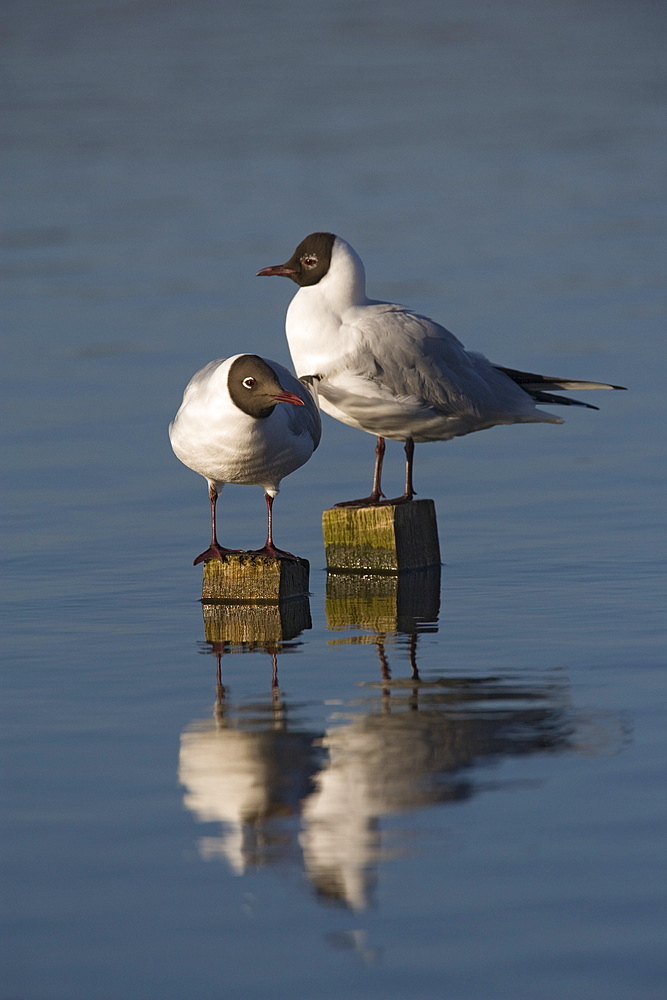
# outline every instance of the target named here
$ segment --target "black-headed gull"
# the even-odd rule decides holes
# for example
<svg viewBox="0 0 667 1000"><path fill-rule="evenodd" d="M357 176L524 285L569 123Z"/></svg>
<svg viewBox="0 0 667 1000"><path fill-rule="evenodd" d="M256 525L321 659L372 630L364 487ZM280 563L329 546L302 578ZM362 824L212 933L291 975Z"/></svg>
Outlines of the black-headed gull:
<svg viewBox="0 0 667 1000"><path fill-rule="evenodd" d="M563 423L559 417L537 408L536 403L597 407L553 394L550 389L618 389L623 387L591 382L548 377L494 365L482 355L467 351L456 337L439 324L400 305L366 298L364 265L352 246L332 233L314 233L302 240L287 263L260 269L258 276L278 275L288 277L300 286L287 311L286 333L295 370L299 376L317 376L321 408L336 419L377 436L375 472L370 496L336 506L382 503L381 474L386 438L405 442L406 478L404 494L388 503L408 502L415 494L412 479L414 443L442 441L501 424L536 422Z"/></svg>
<svg viewBox="0 0 667 1000"><path fill-rule="evenodd" d="M170 441L175 454L187 466L204 477L208 483L211 512L211 546L194 560L194 564L222 557L233 550L218 545L216 530L216 503L225 483L263 486L267 509L267 537L264 547L252 553L295 559L291 554L275 548L272 531L272 506L281 480L307 462L319 444L321 427L315 389L297 379L287 369L275 362L250 354L240 354L211 362L193 376L185 390L182 403L169 429Z"/></svg>

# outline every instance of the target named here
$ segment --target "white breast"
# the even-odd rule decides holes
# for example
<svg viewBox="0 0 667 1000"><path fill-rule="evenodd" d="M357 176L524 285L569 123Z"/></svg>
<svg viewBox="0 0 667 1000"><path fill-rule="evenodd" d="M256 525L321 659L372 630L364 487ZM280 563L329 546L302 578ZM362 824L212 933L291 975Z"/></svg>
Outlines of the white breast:
<svg viewBox="0 0 667 1000"><path fill-rule="evenodd" d="M340 338L340 316L333 312L326 301L318 292L318 286L301 289L293 299L288 309L286 319L286 334L293 364L298 377L329 373L335 365L340 364L341 351Z"/></svg>
<svg viewBox="0 0 667 1000"><path fill-rule="evenodd" d="M350 245L338 236L334 242L329 270L323 279L315 285L300 288L290 304L286 318L286 334L297 376L323 374L344 370L350 357L357 349L358 341L355 331L343 332L344 319L351 309L369 303L365 293L365 274L362 261Z"/></svg>

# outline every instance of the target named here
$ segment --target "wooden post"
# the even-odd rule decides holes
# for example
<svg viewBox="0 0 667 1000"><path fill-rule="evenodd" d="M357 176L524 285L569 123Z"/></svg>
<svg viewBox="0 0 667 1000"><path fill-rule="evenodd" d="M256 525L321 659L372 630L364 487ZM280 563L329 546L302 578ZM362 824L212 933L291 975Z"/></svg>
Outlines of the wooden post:
<svg viewBox="0 0 667 1000"><path fill-rule="evenodd" d="M308 597L303 596L281 602L241 603L202 602L205 640L215 646L224 644L243 645L249 648L266 647L294 638L304 630L312 628Z"/></svg>
<svg viewBox="0 0 667 1000"><path fill-rule="evenodd" d="M325 510L323 514L323 531L327 563L329 570L360 571L394 573L441 564L434 502L428 498L401 504L387 504L365 507L336 507Z"/></svg>
<svg viewBox="0 0 667 1000"><path fill-rule="evenodd" d="M297 561L241 552L226 555L223 560L213 559L204 564L202 591L202 601L219 601L231 603L246 602L261 603L278 602L308 594L309 582L309 564L307 560Z"/></svg>
<svg viewBox="0 0 667 1000"><path fill-rule="evenodd" d="M437 565L420 570L396 574L384 573L378 574L329 572L327 576L326 595L326 613L328 628L333 629L344 629L354 627L366 628L378 633L397 632L412 634L416 632L436 631L440 604L440 587L441 567Z"/></svg>

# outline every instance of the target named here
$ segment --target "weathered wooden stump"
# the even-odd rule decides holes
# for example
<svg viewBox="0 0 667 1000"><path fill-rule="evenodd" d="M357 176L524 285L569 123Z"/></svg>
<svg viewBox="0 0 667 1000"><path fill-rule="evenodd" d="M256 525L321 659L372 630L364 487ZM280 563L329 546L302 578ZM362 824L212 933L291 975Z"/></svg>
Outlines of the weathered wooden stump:
<svg viewBox="0 0 667 1000"><path fill-rule="evenodd" d="M202 591L202 601L218 601L230 603L247 602L259 603L283 601L308 594L309 582L309 563L305 560L296 561L241 552L227 554L223 560L213 559L204 564Z"/></svg>
<svg viewBox="0 0 667 1000"><path fill-rule="evenodd" d="M385 504L379 506L330 508L323 512L323 531L327 563L329 570L362 571L377 573L395 573L441 564L434 502L428 498L395 505Z"/></svg>
<svg viewBox="0 0 667 1000"><path fill-rule="evenodd" d="M326 615L329 628L338 629L361 627L378 633L399 632L409 635L419 631L435 631L439 612L441 567L437 565L420 570L401 573L384 573L374 574L355 572L349 573L331 572L327 574L326 597Z"/></svg>
<svg viewBox="0 0 667 1000"><path fill-rule="evenodd" d="M270 647L293 638L312 626L308 597L302 596L292 599L278 602L250 603L202 602L205 639L215 647L227 644L243 645L249 648Z"/></svg>

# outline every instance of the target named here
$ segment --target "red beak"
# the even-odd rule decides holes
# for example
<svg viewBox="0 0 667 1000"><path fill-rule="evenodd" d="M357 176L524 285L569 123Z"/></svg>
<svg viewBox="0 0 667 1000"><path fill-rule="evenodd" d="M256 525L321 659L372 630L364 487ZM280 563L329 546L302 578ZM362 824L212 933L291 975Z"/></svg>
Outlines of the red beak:
<svg viewBox="0 0 667 1000"><path fill-rule="evenodd" d="M290 268L287 265L283 264L281 265L277 265L264 268L258 272L256 276L279 276L292 277L296 272L294 269Z"/></svg>
<svg viewBox="0 0 667 1000"><path fill-rule="evenodd" d="M270 398L272 398L279 402L285 402L300 406L306 405L300 397L293 393L283 391L282 393L274 395Z"/></svg>

